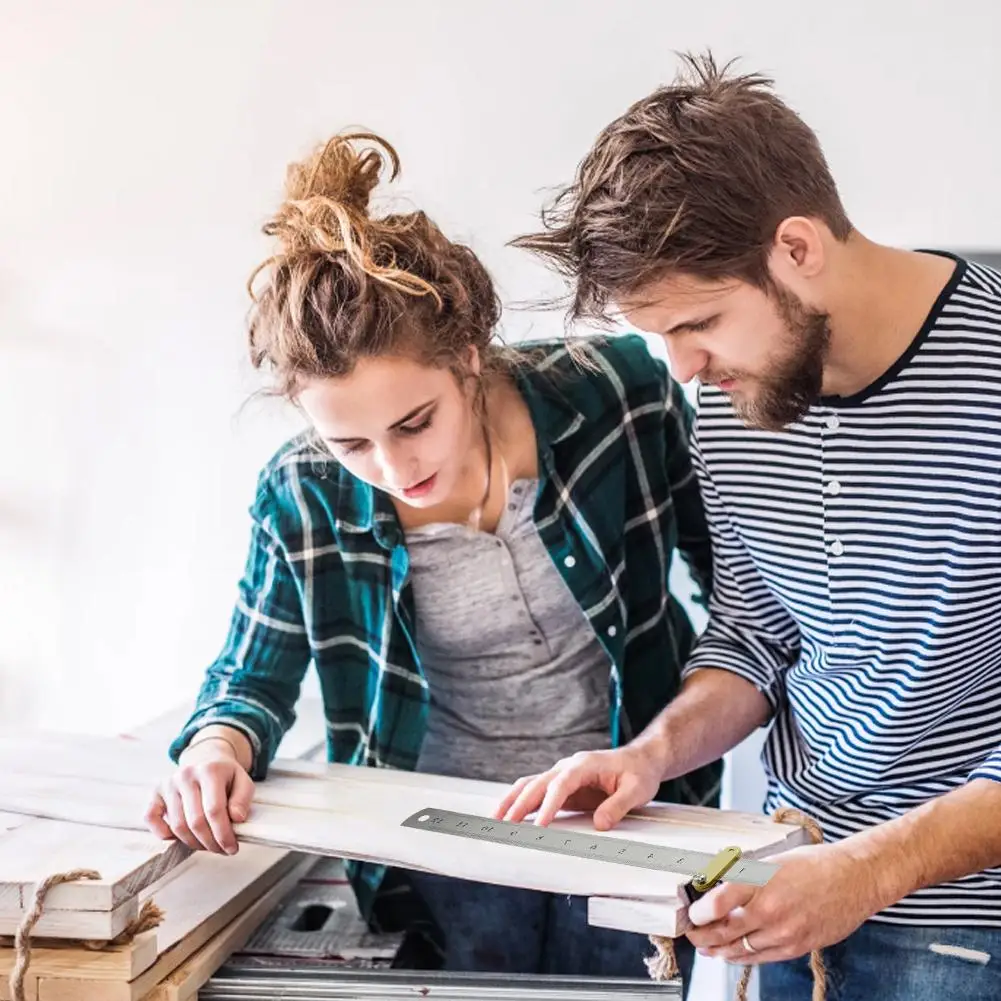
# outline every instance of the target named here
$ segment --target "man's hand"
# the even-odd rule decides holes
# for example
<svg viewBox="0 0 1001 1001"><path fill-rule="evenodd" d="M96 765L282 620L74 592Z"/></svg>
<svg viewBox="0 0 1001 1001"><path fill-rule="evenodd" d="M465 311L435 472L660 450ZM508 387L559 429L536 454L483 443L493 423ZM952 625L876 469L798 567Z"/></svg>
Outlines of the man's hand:
<svg viewBox="0 0 1001 1001"><path fill-rule="evenodd" d="M798 848L769 859L782 866L763 888L725 882L689 907L689 918L697 926L686 934L700 953L744 965L767 963L795 958L844 940L866 920L890 903L881 898L877 879L870 862L850 852L843 843ZM741 937L745 937L753 952L749 952Z"/></svg>
<svg viewBox="0 0 1001 1001"><path fill-rule="evenodd" d="M614 750L582 752L561 760L547 772L518 779L495 811L494 818L518 822L537 810L536 824L547 826L561 809L594 811L594 827L600 831L611 829L633 808L647 804L655 795L663 776L663 766L652 748L634 743Z"/></svg>

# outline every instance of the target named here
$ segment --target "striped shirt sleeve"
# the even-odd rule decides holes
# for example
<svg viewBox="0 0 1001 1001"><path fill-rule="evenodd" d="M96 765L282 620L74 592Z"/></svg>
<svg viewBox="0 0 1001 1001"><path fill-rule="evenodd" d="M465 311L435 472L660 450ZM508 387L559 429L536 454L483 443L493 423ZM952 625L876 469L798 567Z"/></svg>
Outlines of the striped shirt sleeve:
<svg viewBox="0 0 1001 1001"><path fill-rule="evenodd" d="M753 684L767 698L773 714L784 699L784 673L798 659L800 643L798 626L761 578L747 550L731 522L702 459L696 433L693 437L692 456L710 529L712 548L713 585L709 603L709 621L683 671L684 678L700 669L711 668L728 670Z"/></svg>
<svg viewBox="0 0 1001 1001"><path fill-rule="evenodd" d="M249 552L227 638L222 651L206 673L192 716L171 746L170 754L175 763L196 732L207 725L224 724L240 730L249 738L253 749L252 779L262 780L283 736L295 720L294 707L311 656L303 618L301 597L280 543L268 526L270 492L264 487L252 511L253 521Z"/></svg>
<svg viewBox="0 0 1001 1001"><path fill-rule="evenodd" d="M1001 783L1001 747L997 747L988 757L970 776L971 780L980 778L989 779Z"/></svg>

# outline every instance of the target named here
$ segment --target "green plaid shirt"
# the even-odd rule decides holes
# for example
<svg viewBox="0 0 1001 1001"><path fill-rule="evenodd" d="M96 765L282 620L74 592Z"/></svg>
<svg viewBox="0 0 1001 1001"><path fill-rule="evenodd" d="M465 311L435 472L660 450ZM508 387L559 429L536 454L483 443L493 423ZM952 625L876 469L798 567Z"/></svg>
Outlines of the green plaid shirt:
<svg viewBox="0 0 1001 1001"><path fill-rule="evenodd" d="M254 748L254 780L263 779L280 739L292 723L301 682L311 662L318 673L326 715L329 759L337 762L412 770L418 761L430 694L416 651L416 622L405 540L389 497L350 475L306 433L287 443L262 471L253 507L250 551L225 647L207 672L194 713L170 749L175 760L199 727L221 722L244 731ZM526 344L514 375L531 413L538 441L540 487L533 515L540 537L607 653L609 666L611 740L614 747L638 734L675 694L694 635L689 619L667 586L673 552L680 549L706 598L710 580L710 543L688 445L692 413L680 390L638 336L624 336L593 345L594 372L577 366L561 343ZM659 798L682 803L714 804L721 770L717 763L662 786ZM366 915L384 871L380 866L353 866L353 882Z"/></svg>

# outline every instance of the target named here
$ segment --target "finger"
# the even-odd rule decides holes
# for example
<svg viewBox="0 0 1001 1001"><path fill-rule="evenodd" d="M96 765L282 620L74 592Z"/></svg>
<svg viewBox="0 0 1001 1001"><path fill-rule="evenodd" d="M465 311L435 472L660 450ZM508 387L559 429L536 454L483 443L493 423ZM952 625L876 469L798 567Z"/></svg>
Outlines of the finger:
<svg viewBox="0 0 1001 1001"><path fill-rule="evenodd" d="M229 798L229 816L233 822L242 823L248 818L255 789L253 781L247 772L240 768L236 772Z"/></svg>
<svg viewBox="0 0 1001 1001"><path fill-rule="evenodd" d="M175 836L165 819L166 806L162 796L157 792L151 802L144 816L145 823L155 835L165 840L174 840Z"/></svg>
<svg viewBox="0 0 1001 1001"><path fill-rule="evenodd" d="M229 798L225 780L215 773L200 780L201 804L204 815L204 820L213 843L224 853L228 855L236 854L237 844L230 817L228 801ZM195 827L195 833L201 836L199 829Z"/></svg>
<svg viewBox="0 0 1001 1001"><path fill-rule="evenodd" d="M743 907L736 907L720 920L704 925L691 928L686 934L693 945L698 949L718 948L734 943L739 943L742 935L748 935L759 930L763 927L760 920L754 920Z"/></svg>
<svg viewBox="0 0 1001 1001"><path fill-rule="evenodd" d="M788 960L805 954L810 950L806 947L797 948L790 939L778 932L761 929L746 935L753 949L753 953L748 951L742 940L723 946L698 951L702 954L714 958L718 958L730 963L745 965L760 965L764 963Z"/></svg>
<svg viewBox="0 0 1001 1001"><path fill-rule="evenodd" d="M721 920L737 907L746 907L755 895L756 888L745 884L735 883L724 883L711 890L688 907L688 916L692 923L697 926L710 924Z"/></svg>
<svg viewBox="0 0 1001 1001"><path fill-rule="evenodd" d="M550 781L537 811L535 823L540 826L547 826L553 821L568 799L584 787L595 784L593 769L583 765L570 767L560 772Z"/></svg>
<svg viewBox="0 0 1001 1001"><path fill-rule="evenodd" d="M537 777L533 775L518 778L511 786L493 813L493 819L499 820L507 819L507 815L513 805L519 797L523 789Z"/></svg>
<svg viewBox="0 0 1001 1001"><path fill-rule="evenodd" d="M198 842L200 847L215 853L225 853L214 837L204 812L203 793L199 780L193 779L182 784L179 791L188 828Z"/></svg>
<svg viewBox="0 0 1001 1001"><path fill-rule="evenodd" d="M548 772L531 778L524 786L513 804L507 811L503 819L513 822L520 822L538 809L544 798L552 773Z"/></svg>
<svg viewBox="0 0 1001 1001"><path fill-rule="evenodd" d="M166 806L165 818L168 825L177 839L194 850L202 850L203 846L193 834L186 821L181 798L176 789L171 785L166 785L161 793Z"/></svg>

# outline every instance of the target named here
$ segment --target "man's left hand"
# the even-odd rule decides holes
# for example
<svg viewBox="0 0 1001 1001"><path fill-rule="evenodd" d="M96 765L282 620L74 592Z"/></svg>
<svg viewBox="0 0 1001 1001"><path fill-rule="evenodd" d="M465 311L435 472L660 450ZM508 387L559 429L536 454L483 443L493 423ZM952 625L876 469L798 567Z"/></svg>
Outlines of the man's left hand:
<svg viewBox="0 0 1001 1001"><path fill-rule="evenodd" d="M701 953L745 966L797 958L817 949L842 941L885 905L880 899L872 866L846 849L844 843L798 848L769 859L782 867L763 887L724 882L690 906L688 915L695 926L686 935Z"/></svg>

